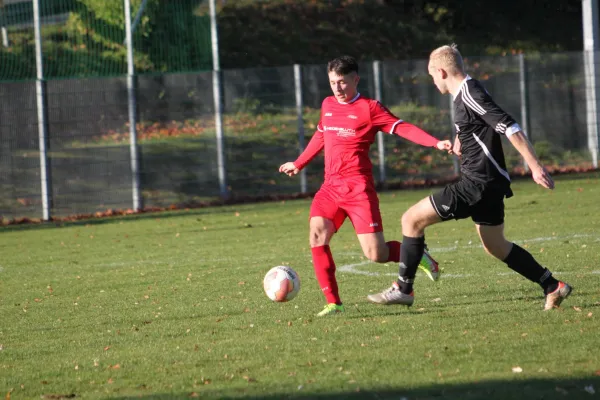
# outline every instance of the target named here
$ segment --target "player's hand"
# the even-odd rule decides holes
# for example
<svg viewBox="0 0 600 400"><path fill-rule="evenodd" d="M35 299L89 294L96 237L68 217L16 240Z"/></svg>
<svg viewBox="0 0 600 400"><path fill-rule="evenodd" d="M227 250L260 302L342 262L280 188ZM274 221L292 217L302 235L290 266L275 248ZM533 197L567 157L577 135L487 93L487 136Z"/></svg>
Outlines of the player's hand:
<svg viewBox="0 0 600 400"><path fill-rule="evenodd" d="M443 140L438 142L437 141L436 147L440 150L445 150L451 153L452 149L452 143L448 140Z"/></svg>
<svg viewBox="0 0 600 400"><path fill-rule="evenodd" d="M279 172L285 173L286 175L291 176L298 174L300 170L292 163L294 162L288 162L284 164L282 164L279 168Z"/></svg>
<svg viewBox="0 0 600 400"><path fill-rule="evenodd" d="M553 179L547 171L543 166L539 165L532 169L532 177L535 182L545 188L550 189L554 189L555 185Z"/></svg>
<svg viewBox="0 0 600 400"><path fill-rule="evenodd" d="M449 154L454 154L459 157L462 155L460 139L459 141L458 136L455 140L451 150L450 149Z"/></svg>

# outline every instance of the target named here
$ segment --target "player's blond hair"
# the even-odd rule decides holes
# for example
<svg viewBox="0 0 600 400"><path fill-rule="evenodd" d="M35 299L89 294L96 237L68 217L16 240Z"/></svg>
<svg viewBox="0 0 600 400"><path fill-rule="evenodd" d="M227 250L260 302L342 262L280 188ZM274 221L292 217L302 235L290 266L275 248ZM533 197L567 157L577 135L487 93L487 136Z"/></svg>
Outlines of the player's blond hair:
<svg viewBox="0 0 600 400"><path fill-rule="evenodd" d="M449 45L445 45L438 48L432 51L430 55L430 62L437 67L446 69L448 73L453 74L464 73L464 66L462 57L458 49L458 45L454 44Z"/></svg>

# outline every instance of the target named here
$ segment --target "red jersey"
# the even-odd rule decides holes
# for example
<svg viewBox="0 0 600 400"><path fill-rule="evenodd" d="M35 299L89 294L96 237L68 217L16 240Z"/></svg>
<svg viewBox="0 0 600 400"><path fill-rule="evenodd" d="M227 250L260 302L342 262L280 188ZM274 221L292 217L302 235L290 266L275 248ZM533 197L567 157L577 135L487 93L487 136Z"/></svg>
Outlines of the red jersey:
<svg viewBox="0 0 600 400"><path fill-rule="evenodd" d="M378 101L364 97L359 92L354 99L347 103L341 103L333 96L326 97L322 104L320 120L316 132L306 148L293 164L299 169L304 168L321 150L325 148L325 181L363 176L372 181L372 164L369 157L369 149L379 131L397 135L424 146L435 147L439 140L413 125L405 122L394 115Z"/></svg>

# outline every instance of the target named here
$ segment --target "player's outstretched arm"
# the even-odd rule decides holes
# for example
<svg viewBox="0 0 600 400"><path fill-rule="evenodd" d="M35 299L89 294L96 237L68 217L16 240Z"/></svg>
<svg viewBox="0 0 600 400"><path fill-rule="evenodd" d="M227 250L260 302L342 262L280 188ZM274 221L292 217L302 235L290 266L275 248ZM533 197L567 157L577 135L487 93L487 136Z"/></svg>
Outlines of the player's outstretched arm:
<svg viewBox="0 0 600 400"><path fill-rule="evenodd" d="M295 161L291 162L287 162L283 164L279 167L279 172L286 173L289 177L298 174L324 147L324 139L322 131L317 130L313 136L305 150L301 154Z"/></svg>
<svg viewBox="0 0 600 400"><path fill-rule="evenodd" d="M511 143L523 157L531 171L533 180L538 184L548 189L553 189L555 185L551 176L539 161L531 144L524 133L522 131L518 131L508 137Z"/></svg>
<svg viewBox="0 0 600 400"><path fill-rule="evenodd" d="M423 130L411 124L404 121L397 123L395 123L393 127L393 133L417 144L428 147L435 147L441 150L451 151L452 145L449 140L440 140L429 134Z"/></svg>

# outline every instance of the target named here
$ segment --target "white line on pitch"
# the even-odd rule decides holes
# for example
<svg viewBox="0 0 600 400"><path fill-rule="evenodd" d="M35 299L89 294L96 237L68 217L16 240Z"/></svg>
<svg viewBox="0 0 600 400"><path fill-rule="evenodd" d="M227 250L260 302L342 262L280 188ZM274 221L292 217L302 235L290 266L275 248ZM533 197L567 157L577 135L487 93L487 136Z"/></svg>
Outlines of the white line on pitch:
<svg viewBox="0 0 600 400"><path fill-rule="evenodd" d="M341 272L359 275L372 276L397 276L398 272L384 272L366 271L356 268L363 265L372 264L377 265L369 261L365 261L365 262L340 266L337 271ZM461 278L479 276L483 276L486 274L460 274L442 273L441 275L442 279L451 278ZM567 275L576 274L581 275L600 274L600 270L595 270L590 272L584 272L580 271L574 272L553 272L553 275ZM500 276L504 276L516 274L515 272L500 272L493 275Z"/></svg>

